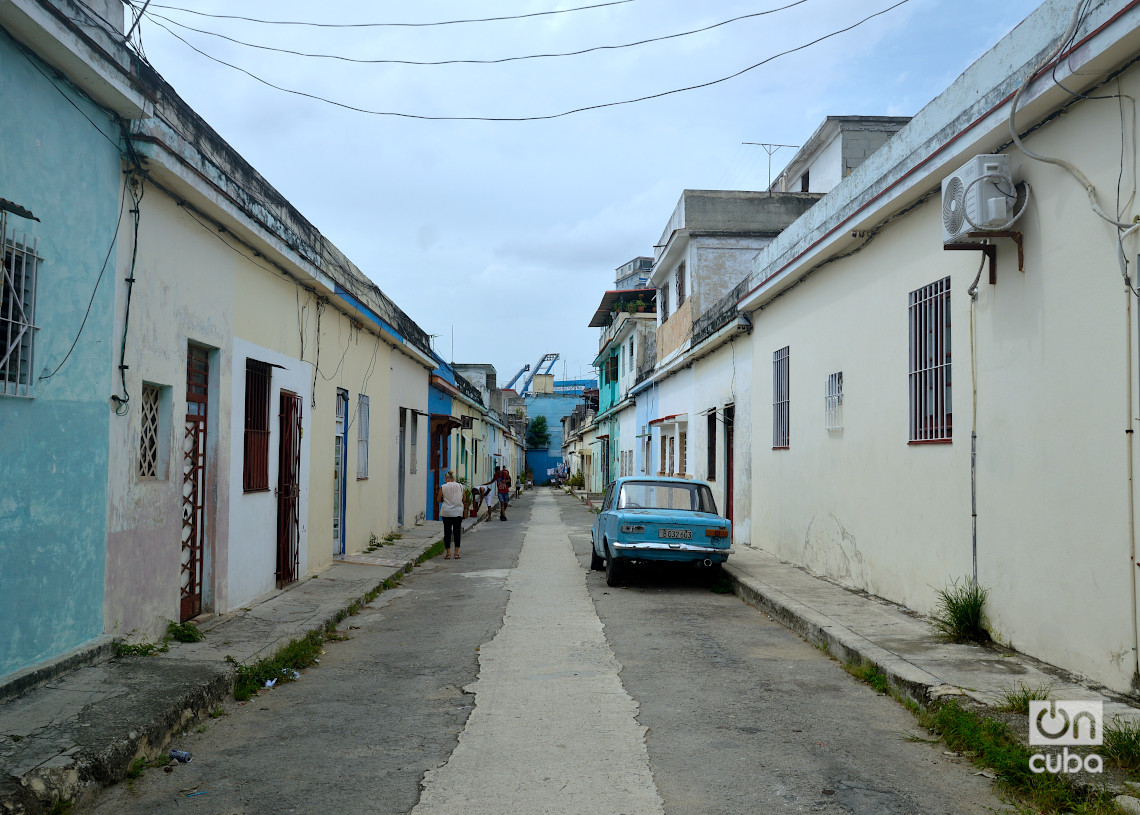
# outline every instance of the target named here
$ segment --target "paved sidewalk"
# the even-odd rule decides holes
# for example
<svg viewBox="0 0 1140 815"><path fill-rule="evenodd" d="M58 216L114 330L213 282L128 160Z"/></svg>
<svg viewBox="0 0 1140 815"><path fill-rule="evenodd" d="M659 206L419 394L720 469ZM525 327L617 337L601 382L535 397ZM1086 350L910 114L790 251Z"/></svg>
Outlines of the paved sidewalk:
<svg viewBox="0 0 1140 815"><path fill-rule="evenodd" d="M336 621L336 616L393 576L413 569L417 558L443 537L441 521L429 521L399 530L401 538L368 554L345 557L324 571L259 599L246 608L198 623L206 638L198 643L171 643L169 652L145 657L102 658L94 664L64 673L53 680L0 706L0 814L46 813L59 798L78 802L101 786L123 780L130 765L138 756L155 757L163 752L171 736L203 718L222 701L232 697L234 669L227 657L246 664L271 655L288 642ZM480 520L467 517L463 527L466 532ZM104 655L111 651L102 644L95 650Z"/></svg>
<svg viewBox="0 0 1140 815"><path fill-rule="evenodd" d="M1031 687L1051 686L1053 699L1103 701L1106 722L1116 715L1140 720L1140 711L1121 698L1084 683L1054 667L1008 649L950 643L939 638L929 620L905 608L839 586L782 561L767 552L745 545L737 545L725 568L741 597L843 662L870 662L878 667L897 690L924 706L941 697L962 696L989 707L1000 704L1005 692L1024 686Z"/></svg>

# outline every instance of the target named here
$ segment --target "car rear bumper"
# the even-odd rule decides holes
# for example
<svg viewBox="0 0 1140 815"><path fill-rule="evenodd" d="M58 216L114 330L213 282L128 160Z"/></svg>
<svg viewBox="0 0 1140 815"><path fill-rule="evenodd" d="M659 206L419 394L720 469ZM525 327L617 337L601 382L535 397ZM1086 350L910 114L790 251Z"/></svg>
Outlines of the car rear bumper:
<svg viewBox="0 0 1140 815"><path fill-rule="evenodd" d="M632 559L636 558L669 560L678 559L686 560L707 558L717 562L722 562L734 551L730 548L725 548L688 543L687 542L613 542L609 544L617 556Z"/></svg>

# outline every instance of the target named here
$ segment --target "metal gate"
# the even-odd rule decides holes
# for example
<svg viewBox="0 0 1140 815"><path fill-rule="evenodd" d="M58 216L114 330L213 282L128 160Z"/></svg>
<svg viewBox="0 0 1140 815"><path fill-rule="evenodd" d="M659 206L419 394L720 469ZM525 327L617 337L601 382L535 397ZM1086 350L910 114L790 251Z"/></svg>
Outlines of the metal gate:
<svg viewBox="0 0 1140 815"><path fill-rule="evenodd" d="M298 579L299 557L299 497L302 405L300 396L283 390L280 395L280 436L277 529L277 587L282 588Z"/></svg>
<svg viewBox="0 0 1140 815"><path fill-rule="evenodd" d="M187 358L187 411L183 444L183 487L180 590L180 621L185 621L201 614L203 589L203 554L206 532L205 494L206 490L206 442L209 368L208 349L189 343Z"/></svg>

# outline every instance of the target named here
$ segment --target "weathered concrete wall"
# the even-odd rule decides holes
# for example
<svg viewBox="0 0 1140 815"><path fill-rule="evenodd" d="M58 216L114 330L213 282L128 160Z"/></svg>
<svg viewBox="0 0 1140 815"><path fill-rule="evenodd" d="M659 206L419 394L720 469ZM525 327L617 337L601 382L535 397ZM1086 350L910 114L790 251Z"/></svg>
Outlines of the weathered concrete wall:
<svg viewBox="0 0 1140 815"><path fill-rule="evenodd" d="M130 300L130 320L127 338L128 392L132 398L131 409L111 425L108 510L107 633L151 640L163 634L168 620L179 620L180 544L182 538L183 452L187 410L187 344L191 341L212 349L209 387L206 484L203 492L207 524L204 610L225 609L227 590L228 535L231 462L229 418L232 386L233 274L241 259L160 191L144 186L139 216L138 251ZM139 478L143 383L161 388L160 424L167 465L157 478ZM120 235L120 267L115 330L121 333L126 310L133 227L125 223Z"/></svg>
<svg viewBox="0 0 1140 815"><path fill-rule="evenodd" d="M1014 179L1030 181L1035 196L1017 227L1024 235L1025 272L1018 271L1013 243L999 240L996 286L983 279L976 306L966 293L978 270L976 256L942 250L939 181L975 152L1001 145L1008 138L1007 109L989 113L1062 30L1072 9L1048 1L802 220L771 245L756 264L757 280L771 280L743 302L754 311L753 439L771 432L771 377L758 367L776 348L791 347L791 444L786 451L753 444L752 541L791 561L924 612L934 607L937 589L972 572L970 428L977 426L977 556L979 581L990 590L987 607L993 635L1019 649L1123 691L1131 688L1136 670L1129 461L1136 406L1125 385L1140 354L1117 261L1116 231L1093 214L1076 181L1011 149ZM908 293L949 276L954 428L951 443L908 444ZM1030 149L1073 160L1109 201L1121 172L1119 110L1064 96L1047 76L1029 92L1022 128L1071 101L1068 110L1025 138ZM1140 51L1140 14L1131 9L1059 66L1058 78L1080 86ZM821 260L846 251L845 229L875 226L932 189L935 194L889 224L859 253L820 267ZM823 392L828 373L844 372L843 431L825 430ZM1086 26L1095 30L1120 7L1094 3ZM1140 71L1131 67L1120 78L1121 94L1140 93ZM1138 159L1129 140L1125 188L1132 186Z"/></svg>
<svg viewBox="0 0 1140 815"><path fill-rule="evenodd" d="M119 130L111 116L71 89L68 102L49 79L50 69L24 56L0 30L0 109L19 114L0 117L0 196L31 210L39 223L12 216L8 225L37 243L40 265L36 304L32 398L0 397L0 576L0 676L60 654L102 634L107 517L108 397L112 391L114 282L107 278L97 287L101 263L115 240L120 187ZM116 277L113 259L104 277ZM92 311L79 335L89 303Z"/></svg>

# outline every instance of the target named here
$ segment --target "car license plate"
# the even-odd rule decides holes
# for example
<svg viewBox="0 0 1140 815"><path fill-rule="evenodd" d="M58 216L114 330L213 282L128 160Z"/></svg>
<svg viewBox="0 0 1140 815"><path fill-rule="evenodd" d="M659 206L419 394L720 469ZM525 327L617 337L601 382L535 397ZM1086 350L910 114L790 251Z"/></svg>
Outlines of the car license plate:
<svg viewBox="0 0 1140 815"><path fill-rule="evenodd" d="M692 539L692 530L670 529L659 529L659 538L668 539Z"/></svg>

